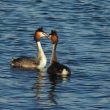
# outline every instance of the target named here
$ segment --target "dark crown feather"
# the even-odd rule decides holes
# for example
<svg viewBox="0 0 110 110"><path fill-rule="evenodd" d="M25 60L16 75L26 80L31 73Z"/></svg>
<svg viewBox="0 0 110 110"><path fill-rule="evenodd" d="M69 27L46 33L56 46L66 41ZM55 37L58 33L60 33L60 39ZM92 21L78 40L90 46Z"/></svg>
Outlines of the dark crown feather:
<svg viewBox="0 0 110 110"><path fill-rule="evenodd" d="M39 32L43 32L43 27L39 27L36 31L36 32L41 31Z"/></svg>
<svg viewBox="0 0 110 110"><path fill-rule="evenodd" d="M53 35L57 35L57 34L56 30L51 30L51 34Z"/></svg>

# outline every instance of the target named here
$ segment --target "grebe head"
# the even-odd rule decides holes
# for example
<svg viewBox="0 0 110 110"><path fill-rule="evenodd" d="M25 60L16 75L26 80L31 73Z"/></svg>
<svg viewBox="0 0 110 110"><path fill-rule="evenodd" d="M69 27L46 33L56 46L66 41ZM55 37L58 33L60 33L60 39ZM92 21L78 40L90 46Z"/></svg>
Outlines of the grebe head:
<svg viewBox="0 0 110 110"><path fill-rule="evenodd" d="M51 30L51 33L50 33L48 38L51 40L52 44L57 44L58 42L58 36L56 31L55 30Z"/></svg>
<svg viewBox="0 0 110 110"><path fill-rule="evenodd" d="M40 28L38 28L35 33L34 36L34 40L36 41L40 41L40 38L44 37L42 38L44 38L48 36L45 31L44 31L42 27Z"/></svg>

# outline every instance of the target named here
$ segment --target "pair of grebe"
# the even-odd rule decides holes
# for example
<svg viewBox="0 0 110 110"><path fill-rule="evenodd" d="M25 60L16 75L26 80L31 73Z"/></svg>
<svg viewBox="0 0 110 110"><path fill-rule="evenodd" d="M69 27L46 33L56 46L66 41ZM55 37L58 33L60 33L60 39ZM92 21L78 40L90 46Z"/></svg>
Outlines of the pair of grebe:
<svg viewBox="0 0 110 110"><path fill-rule="evenodd" d="M58 36L56 31L52 30L50 34L49 35L44 32L43 28L38 28L35 33L34 38L34 39L36 42L36 43L38 50L38 54L36 58L34 59L27 57L22 57L15 59L13 59L11 63L12 67L18 68L29 69L36 69L41 70L46 66L47 60L47 59L42 48L40 41L41 38L45 38L46 36L49 40L50 38L50 40L52 44L52 53L50 61L50 64L48 68L47 69L47 73L51 76L56 77L58 76L63 77L61 76L65 77L70 75L71 73L70 69L66 66L62 64L59 63L57 58L56 49L58 42Z"/></svg>

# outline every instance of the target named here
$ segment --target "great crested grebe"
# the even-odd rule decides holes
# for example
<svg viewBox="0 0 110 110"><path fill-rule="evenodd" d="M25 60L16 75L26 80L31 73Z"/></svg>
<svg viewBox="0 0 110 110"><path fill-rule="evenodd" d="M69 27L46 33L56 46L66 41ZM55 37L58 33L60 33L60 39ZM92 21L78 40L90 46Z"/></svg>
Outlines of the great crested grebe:
<svg viewBox="0 0 110 110"><path fill-rule="evenodd" d="M70 75L71 73L70 69L66 66L62 64L59 63L57 57L56 53L56 49L58 41L58 36L56 31L52 30L51 33L48 38L51 40L52 46L52 53L50 61L50 64L47 70L47 72L50 76L54 77L55 75L55 77L59 76L62 77L66 77Z"/></svg>
<svg viewBox="0 0 110 110"><path fill-rule="evenodd" d="M47 37L47 35L43 30L43 28L38 28L35 33L34 36L34 40L36 41L36 45L38 50L38 52L37 56L33 59L29 57L24 56L16 59L13 59L11 63L11 66L15 68L30 69L36 69L40 70L44 68L46 66L47 60L46 56L45 55L41 45L40 40L42 37Z"/></svg>

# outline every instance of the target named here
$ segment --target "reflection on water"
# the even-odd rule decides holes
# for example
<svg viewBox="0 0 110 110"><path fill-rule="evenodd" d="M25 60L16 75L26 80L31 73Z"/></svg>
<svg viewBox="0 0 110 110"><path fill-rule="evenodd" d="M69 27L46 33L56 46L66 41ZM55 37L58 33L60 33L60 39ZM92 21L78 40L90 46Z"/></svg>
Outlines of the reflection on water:
<svg viewBox="0 0 110 110"><path fill-rule="evenodd" d="M55 87L58 86L54 83L52 83L49 91L48 92L48 97L50 106L51 105L56 104L54 105L58 104L57 100L57 96L55 92Z"/></svg>
<svg viewBox="0 0 110 110"><path fill-rule="evenodd" d="M42 97L43 93L42 95L43 89L44 87L45 89L46 84L45 86L45 82L42 82L46 80L44 80L45 78L44 74L45 76L45 72L39 72L37 77L36 82L34 86L34 87L36 91L36 97L37 103L40 103L42 101Z"/></svg>
<svg viewBox="0 0 110 110"><path fill-rule="evenodd" d="M40 101L42 93L41 95L41 89L43 88L44 84L43 82L42 84L43 77L44 76L40 75L40 72L37 78L36 87L36 98L39 103Z"/></svg>
<svg viewBox="0 0 110 110"><path fill-rule="evenodd" d="M36 99L37 103L41 104L42 105L45 101L45 104L52 105L57 105L58 103L58 94L56 90L58 84L62 84L62 83L67 81L68 77L67 78L63 78L59 77L55 78L47 76L44 75L47 73L43 72L39 72L36 80L36 84L35 84L34 88L36 92ZM45 82L45 78L49 79L49 82Z"/></svg>

